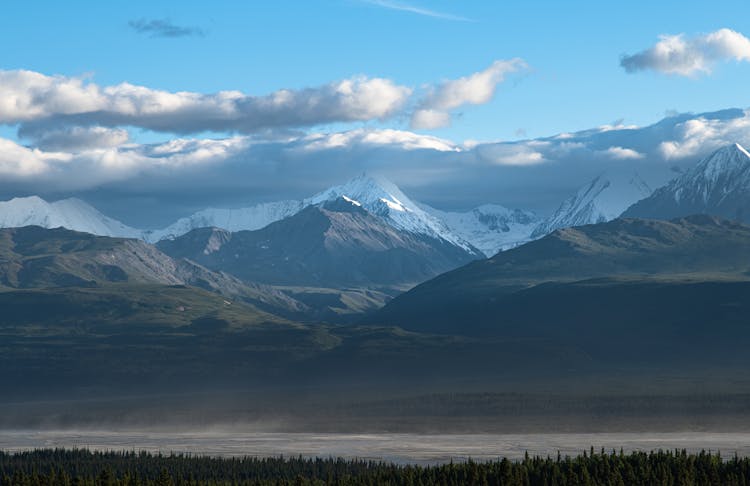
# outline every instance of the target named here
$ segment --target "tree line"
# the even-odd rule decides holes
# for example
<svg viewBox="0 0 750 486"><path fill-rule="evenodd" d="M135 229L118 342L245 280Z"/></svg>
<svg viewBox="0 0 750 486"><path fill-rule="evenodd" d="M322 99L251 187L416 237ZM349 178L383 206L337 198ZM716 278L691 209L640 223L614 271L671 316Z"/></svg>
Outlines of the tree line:
<svg viewBox="0 0 750 486"><path fill-rule="evenodd" d="M728 459L712 452L688 453L684 450L623 453L590 450L576 457L526 457L518 462L504 459L488 462L467 462L425 466L330 458L220 458L199 456L150 454L143 452L99 452L82 449L46 449L15 453L0 453L0 486L136 486L343 485L439 485L578 486L609 485L613 486L650 485L684 486L711 485L750 485L750 459L735 456Z"/></svg>

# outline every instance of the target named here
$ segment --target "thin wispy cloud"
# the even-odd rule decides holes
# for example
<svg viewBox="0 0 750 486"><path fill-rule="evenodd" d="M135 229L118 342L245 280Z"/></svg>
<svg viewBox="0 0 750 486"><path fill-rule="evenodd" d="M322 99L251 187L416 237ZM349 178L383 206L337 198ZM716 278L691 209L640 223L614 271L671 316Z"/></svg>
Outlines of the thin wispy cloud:
<svg viewBox="0 0 750 486"><path fill-rule="evenodd" d="M199 27L191 26L183 26L177 25L166 19L155 19L149 20L141 17L141 19L131 20L128 24L133 30L140 34L146 35L149 37L164 37L168 38L191 37L201 37L205 36L205 31Z"/></svg>
<svg viewBox="0 0 750 486"><path fill-rule="evenodd" d="M464 22L474 22L474 20L464 17L447 13L436 11L399 2L388 0L362 0L366 3L388 9L412 13L414 14L441 19Z"/></svg>

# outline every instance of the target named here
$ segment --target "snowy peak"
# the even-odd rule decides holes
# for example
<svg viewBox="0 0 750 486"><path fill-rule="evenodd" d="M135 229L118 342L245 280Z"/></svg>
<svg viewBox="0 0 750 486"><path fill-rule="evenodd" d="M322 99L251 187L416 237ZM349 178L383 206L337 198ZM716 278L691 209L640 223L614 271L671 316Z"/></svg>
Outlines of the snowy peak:
<svg viewBox="0 0 750 486"><path fill-rule="evenodd" d="M696 214L709 214L726 218L750 222L750 153L743 147L736 143L717 150L699 162L691 169L656 191L652 196L637 203L625 213L625 216L662 219L669 219Z"/></svg>
<svg viewBox="0 0 750 486"><path fill-rule="evenodd" d="M700 162L683 176L674 181L674 186L679 188L674 194L677 202L684 193L690 196L700 196L705 204L714 199L720 199L732 191L742 187L747 187L750 180L750 154L740 145L736 143L716 151ZM689 188L693 193L686 192Z"/></svg>
<svg viewBox="0 0 750 486"><path fill-rule="evenodd" d="M550 233L557 229L606 222L617 218L629 207L636 202L650 195L652 191L649 186L637 173L633 172L611 172L602 174L580 189L576 193L561 204L554 214L543 222L534 231L531 237L538 238Z"/></svg>
<svg viewBox="0 0 750 486"><path fill-rule="evenodd" d="M102 214L93 207L83 201L73 198L61 200L50 203L37 196L14 198L8 201L0 202L0 227L5 228L20 227L33 225L48 228L56 228L61 227L72 230L105 236L120 237L139 237L140 231Z"/></svg>
<svg viewBox="0 0 750 486"><path fill-rule="evenodd" d="M305 200L304 205L317 205L343 198L357 204L363 209L386 220L389 224L397 229L411 233L440 239L473 253L479 253L475 247L464 238L449 229L446 223L423 209L408 197L394 184L383 177L363 174L341 185L332 187Z"/></svg>
<svg viewBox="0 0 750 486"><path fill-rule="evenodd" d="M332 187L304 201L308 204L313 205L343 197L357 202L370 212L383 216L387 215L390 211L405 212L413 212L419 210L418 206L414 203L394 184L384 178L367 174L363 174L341 185Z"/></svg>

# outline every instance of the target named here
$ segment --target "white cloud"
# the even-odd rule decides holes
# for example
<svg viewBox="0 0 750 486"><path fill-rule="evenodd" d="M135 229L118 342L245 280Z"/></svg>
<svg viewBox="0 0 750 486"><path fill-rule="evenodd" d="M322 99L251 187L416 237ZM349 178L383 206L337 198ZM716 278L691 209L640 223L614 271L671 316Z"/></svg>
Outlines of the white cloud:
<svg viewBox="0 0 750 486"><path fill-rule="evenodd" d="M303 197L365 171L381 173L403 187L413 198L443 209L468 208L480 203L496 203L546 212L602 171L624 167L635 170L654 188L673 177L672 167L687 168L716 148L736 142L750 146L750 112L736 109L698 115L680 114L646 127L599 128L519 142L466 142L462 145L444 139L401 130L357 129L341 132L294 135L268 140L252 136L238 136L222 139L176 139L163 143L142 145L131 143L115 147L81 148L74 151L32 149L0 138L0 197L36 193L44 197L94 197L103 203L127 199L128 203L110 202L112 208L131 215L136 226L140 213L170 210L170 218L208 206L228 207L289 198ZM131 200L146 201L138 209L130 208Z"/></svg>
<svg viewBox="0 0 750 486"><path fill-rule="evenodd" d="M712 119L700 116L687 120L675 126L675 138L661 142L658 147L659 152L667 160L681 159L699 156L723 146L735 143L747 144L750 140L750 110L745 110L744 116L733 118L728 120Z"/></svg>
<svg viewBox="0 0 750 486"><path fill-rule="evenodd" d="M608 156L613 159L620 160L625 160L642 159L644 155L632 149L615 146L611 146L603 152Z"/></svg>
<svg viewBox="0 0 750 486"><path fill-rule="evenodd" d="M652 70L663 73L685 76L692 76L710 73L713 65L717 62L726 60L745 61L750 61L750 40L741 33L725 28L711 33L688 38L684 34L674 35L662 35L655 45L639 53L629 56L624 56L621 60L621 66L629 73L644 70Z"/></svg>
<svg viewBox="0 0 750 486"><path fill-rule="evenodd" d="M413 113L410 125L412 129L435 129L450 126L451 122L451 115L444 111L429 109L418 109Z"/></svg>
<svg viewBox="0 0 750 486"><path fill-rule="evenodd" d="M500 165L519 166L534 165L539 164L545 161L543 153L539 151L537 147L530 143L517 143L513 144L495 143L497 144L481 145L474 148L481 160Z"/></svg>
<svg viewBox="0 0 750 486"><path fill-rule="evenodd" d="M48 128L40 129L21 130L19 134L22 138L30 139L36 147L49 151L78 151L87 149L115 147L127 143L129 138L128 130L95 126L91 127L69 126Z"/></svg>
<svg viewBox="0 0 750 486"><path fill-rule="evenodd" d="M112 86L101 86L80 78L45 75L30 71L17 70L13 71L0 71L0 124L39 123L49 126L70 125L134 126L162 132L189 133L208 131L250 133L267 129L312 126L327 123L361 121L387 118L397 114L411 95L411 89L382 78L355 77L317 87L298 90L280 90L264 96L250 96L237 91L223 91L213 94L203 94L191 92L170 92L124 83Z"/></svg>
<svg viewBox="0 0 750 486"><path fill-rule="evenodd" d="M436 137L421 135L406 131L387 129L378 130L357 129L349 131L327 134L316 134L306 137L303 141L303 149L308 150L320 150L356 146L375 146L379 147L390 146L405 150L428 149L443 152L456 151L460 150L456 145L449 141Z"/></svg>
<svg viewBox="0 0 750 486"><path fill-rule="evenodd" d="M412 116L411 124L412 128L437 128L448 125L450 121L450 111L465 105L477 105L484 104L490 101L494 95L498 84L504 81L507 74L515 72L528 66L522 59L516 58L509 60L498 60L494 62L486 69L458 79L444 81L432 90L418 105L417 109Z"/></svg>
<svg viewBox="0 0 750 486"><path fill-rule="evenodd" d="M6 179L17 179L32 178L39 175L47 173L56 166L67 164L72 158L71 154L45 152L37 149L32 149L24 147L6 139L0 138L0 174Z"/></svg>

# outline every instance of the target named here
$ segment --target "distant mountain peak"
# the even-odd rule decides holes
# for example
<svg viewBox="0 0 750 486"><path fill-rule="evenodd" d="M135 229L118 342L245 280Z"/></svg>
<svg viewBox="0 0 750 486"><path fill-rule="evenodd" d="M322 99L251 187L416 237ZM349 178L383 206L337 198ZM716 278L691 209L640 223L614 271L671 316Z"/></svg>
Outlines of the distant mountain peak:
<svg viewBox="0 0 750 486"><path fill-rule="evenodd" d="M139 237L140 231L104 215L87 203L77 198L71 198L49 202L38 196L34 195L26 197L17 197L8 201L0 202L0 228L10 228L28 226L38 226L49 229L61 227L76 231L105 236L122 237Z"/></svg>
<svg viewBox="0 0 750 486"><path fill-rule="evenodd" d="M372 212L385 213L389 210L404 212L414 211L419 208L393 183L381 175L372 175L368 173L363 173L340 185L334 186L321 192L306 200L310 204L319 204L325 201L332 200L343 196L358 202Z"/></svg>
<svg viewBox="0 0 750 486"><path fill-rule="evenodd" d="M632 204L650 195L652 190L636 171L608 171L597 176L561 204L553 215L538 226L532 236L536 238L550 233L557 229L606 222L618 217Z"/></svg>
<svg viewBox="0 0 750 486"><path fill-rule="evenodd" d="M303 205L319 205L342 198L358 203L363 210L380 217L397 229L411 233L440 239L479 255L480 252L463 238L450 230L443 221L426 211L402 192L400 188L383 176L363 173L343 183L325 190L304 201Z"/></svg>
<svg viewBox="0 0 750 486"><path fill-rule="evenodd" d="M626 212L626 216L665 219L669 219L694 214L711 214L727 218L750 222L750 154L740 143L734 143L718 149L700 161L695 166L681 174L665 186L657 190L652 196L637 203Z"/></svg>
<svg viewBox="0 0 750 486"><path fill-rule="evenodd" d="M715 181L725 172L729 171L744 170L750 167L750 154L738 142L719 149L718 149L696 165L693 170L687 172L686 176L693 179L699 177L703 177Z"/></svg>

